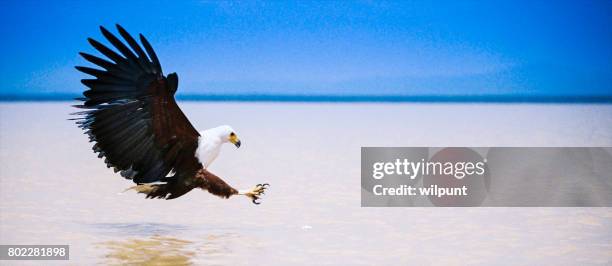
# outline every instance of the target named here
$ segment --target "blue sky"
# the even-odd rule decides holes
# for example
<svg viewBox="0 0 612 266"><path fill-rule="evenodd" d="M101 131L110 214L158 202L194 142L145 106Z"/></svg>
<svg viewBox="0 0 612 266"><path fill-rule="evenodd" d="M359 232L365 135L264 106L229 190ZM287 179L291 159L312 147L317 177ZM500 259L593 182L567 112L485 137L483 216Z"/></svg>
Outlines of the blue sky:
<svg viewBox="0 0 612 266"><path fill-rule="evenodd" d="M190 94L264 93L301 94L469 95L480 94L529 95L612 95L612 1L419 1L415 2L355 1L292 2L228 1L169 1L159 2L119 1L102 4L98 1L0 1L1 61L0 94L61 93L75 93L84 89L78 80L86 76L77 72L72 66L88 64L76 54L81 51L95 53L86 41L87 37L102 38L97 26L104 25L114 30L114 23L120 23L133 34L142 33L149 39L161 60L165 73L178 72L180 80L179 93Z"/></svg>

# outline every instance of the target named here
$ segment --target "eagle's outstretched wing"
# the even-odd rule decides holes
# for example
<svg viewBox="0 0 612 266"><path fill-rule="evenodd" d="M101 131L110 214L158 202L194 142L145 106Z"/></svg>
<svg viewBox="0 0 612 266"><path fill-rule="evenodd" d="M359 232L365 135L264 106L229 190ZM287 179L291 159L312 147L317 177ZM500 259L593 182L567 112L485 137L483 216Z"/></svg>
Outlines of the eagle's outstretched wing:
<svg viewBox="0 0 612 266"><path fill-rule="evenodd" d="M103 156L108 167L112 167L124 177L130 179L139 184L163 181L172 170L178 177L194 175L202 166L195 156L199 135L177 105L174 97L178 84L178 76L174 73L164 76L158 59L149 42L140 34L140 40L144 49L119 25L116 27L128 46L103 27L100 27L103 35L116 49L119 54L94 39L87 39L91 45L111 61L84 53L80 53L85 59L102 69L77 66L77 70L96 77L92 79L83 79L82 83L89 88L83 93L84 97L78 99L85 102L77 107L89 110L76 113L81 116L76 123L89 134L90 142L95 142L93 149L101 159Z"/></svg>

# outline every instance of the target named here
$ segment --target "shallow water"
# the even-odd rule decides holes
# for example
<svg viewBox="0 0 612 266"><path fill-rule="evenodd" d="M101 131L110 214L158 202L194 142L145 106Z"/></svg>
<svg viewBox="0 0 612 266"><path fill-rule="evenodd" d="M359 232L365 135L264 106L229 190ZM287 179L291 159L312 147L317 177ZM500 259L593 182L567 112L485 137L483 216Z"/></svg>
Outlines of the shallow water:
<svg viewBox="0 0 612 266"><path fill-rule="evenodd" d="M50 261L45 265L124 264L164 265L275 264L468 264L545 264L560 263L583 264L609 264L612 259L612 208L360 208L360 146L612 146L612 105L460 104L335 104L213 103L184 102L180 105L197 128L202 129L223 124L232 125L244 143L239 150L227 145L210 169L238 188L247 188L266 181L272 185L259 207L242 198L223 200L197 190L175 200L147 200L133 192L119 193L132 184L110 170L93 154L85 136L68 119L69 102L53 103L1 103L0 109L0 244L71 244L70 261ZM3 265L35 264L27 261L12 261Z"/></svg>

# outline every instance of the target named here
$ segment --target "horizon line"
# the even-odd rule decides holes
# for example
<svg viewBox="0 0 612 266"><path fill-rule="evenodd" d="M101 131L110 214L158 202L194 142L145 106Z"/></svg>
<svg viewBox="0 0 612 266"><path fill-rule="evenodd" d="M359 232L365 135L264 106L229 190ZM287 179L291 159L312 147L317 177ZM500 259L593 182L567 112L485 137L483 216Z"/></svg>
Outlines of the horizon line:
<svg viewBox="0 0 612 266"><path fill-rule="evenodd" d="M471 95L437 95L433 94L429 95L424 94L410 95L374 95L352 94L345 95L333 94L314 94L310 95L300 94L260 94L253 93L249 94L180 94L176 95L176 99L180 101L236 102L350 102L383 102L444 103L608 103L612 103L612 95L497 95L491 94ZM82 95L74 93L41 93L37 94L0 94L0 102L35 102L58 101L73 101Z"/></svg>

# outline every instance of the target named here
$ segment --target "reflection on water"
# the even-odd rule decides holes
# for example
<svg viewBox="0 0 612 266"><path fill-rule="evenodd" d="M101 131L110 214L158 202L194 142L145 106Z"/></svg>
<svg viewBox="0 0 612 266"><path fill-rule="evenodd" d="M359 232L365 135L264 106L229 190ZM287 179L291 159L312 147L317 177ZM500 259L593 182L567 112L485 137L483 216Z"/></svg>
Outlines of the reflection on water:
<svg viewBox="0 0 612 266"><path fill-rule="evenodd" d="M192 259L196 253L188 247L194 242L169 237L157 236L153 236L146 239L129 239L121 241L110 241L99 244L109 251L105 256L108 264L113 265L193 265Z"/></svg>
<svg viewBox="0 0 612 266"><path fill-rule="evenodd" d="M181 225L157 223L97 223L92 225L97 234L110 236L116 240L102 242L97 244L103 252L104 264L117 265L177 265L210 264L223 263L227 258L232 256L233 252L232 246L241 241L240 236L234 233L218 233L202 232L200 228ZM184 235L191 240L183 239Z"/></svg>

